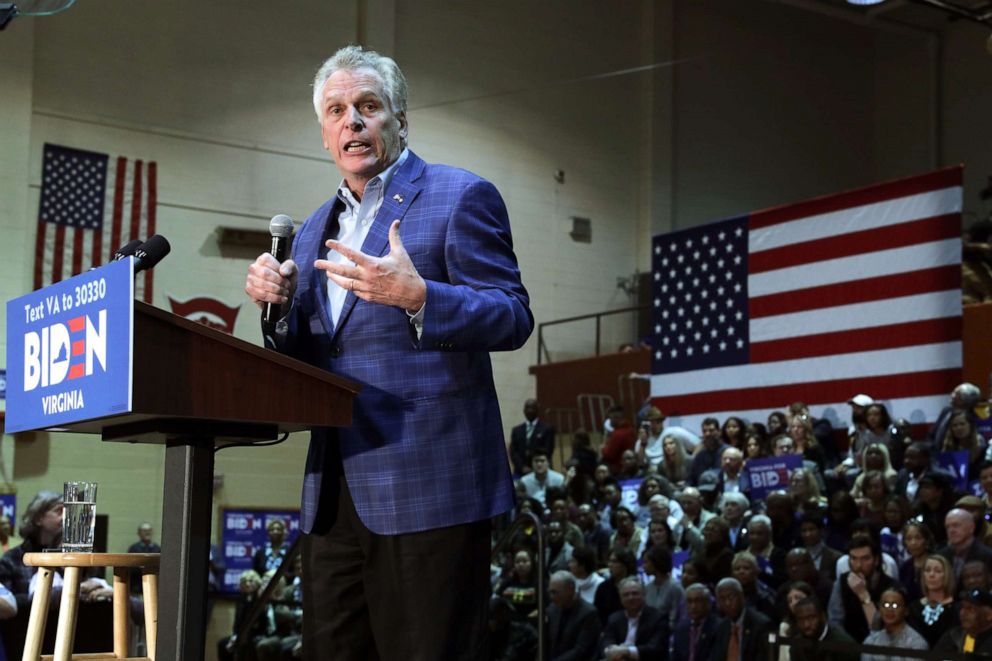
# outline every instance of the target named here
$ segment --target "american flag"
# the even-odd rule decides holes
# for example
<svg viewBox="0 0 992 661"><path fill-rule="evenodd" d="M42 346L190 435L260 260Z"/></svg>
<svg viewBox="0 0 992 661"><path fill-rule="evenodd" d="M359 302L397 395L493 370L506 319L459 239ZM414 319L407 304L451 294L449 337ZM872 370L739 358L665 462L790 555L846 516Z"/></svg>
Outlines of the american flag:
<svg viewBox="0 0 992 661"><path fill-rule="evenodd" d="M886 403L892 417L905 417L915 424L934 421L961 378L961 250L962 168L952 168L653 237L653 364L651 390L653 400L675 423L696 430L704 417L738 415L749 421L763 422L772 410L783 410L795 400L808 403L814 416L828 418L836 425L849 418L848 399L861 392Z"/></svg>
<svg viewBox="0 0 992 661"><path fill-rule="evenodd" d="M34 288L38 289L108 262L119 247L134 239L145 239L155 233L157 183L155 163L87 151L45 143L35 256ZM153 270L147 270L138 276L136 283L136 297L151 303L153 290Z"/></svg>

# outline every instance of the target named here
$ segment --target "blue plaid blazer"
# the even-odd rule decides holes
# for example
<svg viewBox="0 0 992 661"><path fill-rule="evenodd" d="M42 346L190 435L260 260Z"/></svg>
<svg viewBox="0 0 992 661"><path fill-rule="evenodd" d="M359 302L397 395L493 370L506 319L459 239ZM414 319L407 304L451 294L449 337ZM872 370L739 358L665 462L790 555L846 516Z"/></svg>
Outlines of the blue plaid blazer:
<svg viewBox="0 0 992 661"><path fill-rule="evenodd" d="M428 164L411 152L394 174L361 251L378 257L389 253L388 229L393 219L401 219L400 236L427 289L423 333L419 341L404 309L365 302L349 292L335 328L329 313L325 274L312 266L321 253L336 196L308 218L294 240L293 258L301 270L281 349L292 355L364 385L355 400L352 426L335 430L321 428L312 432L303 487L301 523L304 532L314 532L335 505L338 487L334 446L339 449L344 474L359 517L371 531L381 534L407 533L481 520L504 512L512 506L513 494L489 352L518 349L533 330L533 319L514 253L506 208L494 185L468 172L443 165Z"/></svg>

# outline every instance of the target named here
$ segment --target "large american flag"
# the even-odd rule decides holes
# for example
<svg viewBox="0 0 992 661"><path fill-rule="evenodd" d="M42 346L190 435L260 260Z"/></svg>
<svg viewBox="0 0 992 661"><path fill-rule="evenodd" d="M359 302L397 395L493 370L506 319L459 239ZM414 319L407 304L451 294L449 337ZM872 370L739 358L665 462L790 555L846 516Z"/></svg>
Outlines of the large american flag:
<svg viewBox="0 0 992 661"><path fill-rule="evenodd" d="M830 418L834 424L849 419L848 399L862 392L886 403L892 417L905 417L915 424L933 421L961 379L961 249L962 169L955 167L924 175L821 198L653 237L654 315L652 399L675 423L697 430L703 417L738 415L749 421L764 422L769 412L784 409L795 400L808 403L814 416Z"/></svg>
<svg viewBox="0 0 992 661"><path fill-rule="evenodd" d="M157 184L156 179L156 163L54 145L44 144L41 192L39 206L34 275L34 288L38 289L108 262L119 247L134 239L146 239L155 233ZM151 303L153 291L153 269L138 275L136 283L136 297Z"/></svg>

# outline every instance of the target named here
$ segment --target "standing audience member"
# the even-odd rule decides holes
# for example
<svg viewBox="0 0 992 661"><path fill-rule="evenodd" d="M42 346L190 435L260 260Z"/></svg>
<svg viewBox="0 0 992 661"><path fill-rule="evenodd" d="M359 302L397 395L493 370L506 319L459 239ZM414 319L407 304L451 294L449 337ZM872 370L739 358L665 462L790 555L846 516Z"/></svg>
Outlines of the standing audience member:
<svg viewBox="0 0 992 661"><path fill-rule="evenodd" d="M268 542L256 551L253 557L252 567L261 577L270 571L277 569L282 563L288 550L288 546L285 542L286 538L286 525L283 520L274 518L269 521L267 525Z"/></svg>
<svg viewBox="0 0 992 661"><path fill-rule="evenodd" d="M535 450L540 449L549 457L553 454L555 439L555 429L540 420L540 405L536 399L529 399L524 403L523 412L525 421L511 430L510 454L515 476L521 477L532 470L531 460Z"/></svg>
<svg viewBox="0 0 992 661"><path fill-rule="evenodd" d="M552 603L549 608L550 661L593 661L598 651L601 623L596 609L577 594L575 578L569 573L561 571L551 575L549 585L549 595ZM534 661L532 655L529 661Z"/></svg>
<svg viewBox="0 0 992 661"><path fill-rule="evenodd" d="M700 583L693 583L686 588L685 596L687 617L678 624L673 634L670 661L710 661L715 651L716 635L720 620L712 611L712 595L707 587Z"/></svg>
<svg viewBox="0 0 992 661"><path fill-rule="evenodd" d="M633 451L636 444L636 435L634 429L629 422L625 419L623 406L614 406L607 413L607 425L608 429L601 453L603 461L609 466L613 475L618 475L621 471L623 454L628 450Z"/></svg>
<svg viewBox="0 0 992 661"><path fill-rule="evenodd" d="M644 604L644 588L637 577L628 577L621 581L619 588L623 610L613 613L603 629L602 640L603 655L606 661L619 661L632 658L648 661L663 661L666 657L669 636L668 621L658 610Z"/></svg>

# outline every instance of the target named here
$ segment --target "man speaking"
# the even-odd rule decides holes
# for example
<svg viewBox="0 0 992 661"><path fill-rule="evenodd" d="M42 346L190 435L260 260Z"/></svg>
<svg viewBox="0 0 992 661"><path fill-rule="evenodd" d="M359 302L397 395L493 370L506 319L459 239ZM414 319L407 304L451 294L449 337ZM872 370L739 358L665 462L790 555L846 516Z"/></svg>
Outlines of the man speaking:
<svg viewBox="0 0 992 661"><path fill-rule="evenodd" d="M324 143L343 178L334 196L308 218L294 240L292 258L281 263L263 253L248 269L246 292L256 303L281 305L276 340L281 351L362 384L350 428L313 430L303 488L301 525L304 532L304 654L309 659L482 659L489 597L490 518L512 507L513 494L488 352L520 348L533 330L533 318L514 254L506 208L495 186L471 173L442 165L427 164L407 148L407 81L393 60L351 45L338 51L320 67L314 81L314 102Z"/></svg>

